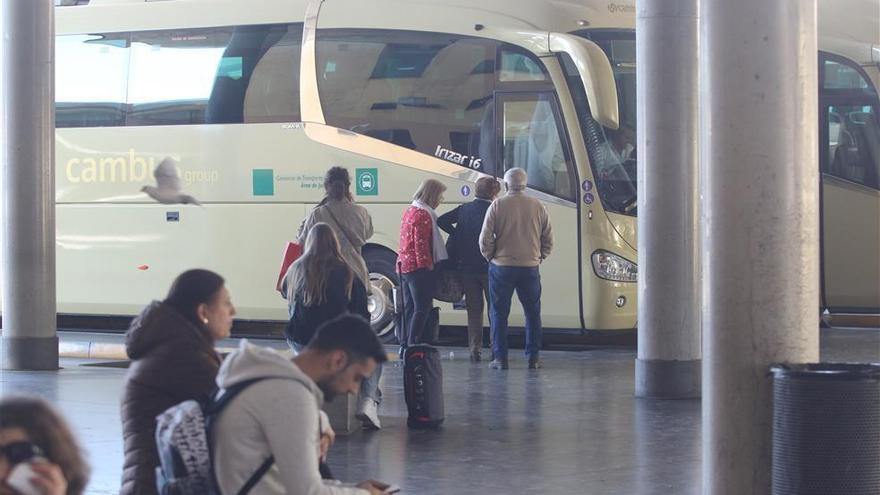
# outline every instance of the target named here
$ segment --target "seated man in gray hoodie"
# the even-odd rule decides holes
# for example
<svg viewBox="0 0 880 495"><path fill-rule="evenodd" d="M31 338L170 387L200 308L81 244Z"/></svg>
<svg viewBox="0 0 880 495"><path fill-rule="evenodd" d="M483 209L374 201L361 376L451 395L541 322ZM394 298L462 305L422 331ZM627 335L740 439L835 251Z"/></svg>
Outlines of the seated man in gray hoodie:
<svg viewBox="0 0 880 495"><path fill-rule="evenodd" d="M319 471L321 424L319 412L324 401L343 394L357 393L361 382L370 377L379 364L387 360L385 351L368 322L359 316L345 314L321 326L305 349L291 361L272 349L256 346L242 341L238 349L230 354L221 366L216 382L222 389L248 380L261 379L245 389L229 403L219 416L211 431L216 478L223 494L236 494L266 459L274 455L274 464L250 491L250 495L285 494L381 494L389 486L375 481L365 481L355 486L322 480Z"/></svg>

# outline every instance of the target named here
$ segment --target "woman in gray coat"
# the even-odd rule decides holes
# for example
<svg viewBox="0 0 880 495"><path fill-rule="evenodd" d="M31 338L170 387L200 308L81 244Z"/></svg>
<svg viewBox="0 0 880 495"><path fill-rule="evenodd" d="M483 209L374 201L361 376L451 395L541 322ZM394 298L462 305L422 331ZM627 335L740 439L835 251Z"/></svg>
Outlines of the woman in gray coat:
<svg viewBox="0 0 880 495"><path fill-rule="evenodd" d="M342 258L360 280L369 294L371 288L368 269L362 254L362 248L373 234L372 220L366 208L354 203L350 190L351 179L347 169L339 166L328 169L324 179L325 197L306 217L300 227L297 235L298 243L304 245L308 233L315 224L326 223L332 228L339 242ZM381 364L369 379L365 380L361 386L357 415L365 428L378 430L381 426L378 414L378 407L381 401L381 393L379 385L382 369ZM369 314L366 308L360 308L356 313Z"/></svg>
<svg viewBox="0 0 880 495"><path fill-rule="evenodd" d="M324 177L325 198L306 217L300 227L297 236L297 243L304 245L309 230L317 223L327 223L332 227L339 241L343 258L359 278L369 292L370 286L369 273L362 255L362 248L373 234L372 220L366 208L354 203L350 191L350 177L347 169L337 166L329 169Z"/></svg>

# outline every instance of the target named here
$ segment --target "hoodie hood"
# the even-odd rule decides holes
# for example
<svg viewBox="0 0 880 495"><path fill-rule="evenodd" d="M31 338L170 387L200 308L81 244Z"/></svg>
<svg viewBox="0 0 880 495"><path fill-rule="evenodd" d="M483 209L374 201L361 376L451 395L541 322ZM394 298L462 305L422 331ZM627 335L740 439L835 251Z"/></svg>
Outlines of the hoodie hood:
<svg viewBox="0 0 880 495"><path fill-rule="evenodd" d="M157 348L164 345L205 347L213 350L213 341L206 331L194 325L176 310L170 306L160 301L153 301L133 320L126 334L125 343L128 356L132 359L139 359L150 353Z"/></svg>
<svg viewBox="0 0 880 495"><path fill-rule="evenodd" d="M315 382L298 368L293 361L271 348L251 344L245 339L241 339L238 348L226 357L217 376L217 385L222 388L228 388L243 381L261 378L274 378L289 379L299 382L314 394L319 405L323 404L323 394Z"/></svg>

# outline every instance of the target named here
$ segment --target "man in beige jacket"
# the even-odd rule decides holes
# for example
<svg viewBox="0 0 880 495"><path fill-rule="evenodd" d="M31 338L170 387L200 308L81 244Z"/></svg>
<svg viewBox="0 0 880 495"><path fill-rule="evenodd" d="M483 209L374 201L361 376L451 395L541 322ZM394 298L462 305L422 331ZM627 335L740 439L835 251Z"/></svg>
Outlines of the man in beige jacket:
<svg viewBox="0 0 880 495"><path fill-rule="evenodd" d="M527 174L522 168L512 168L505 173L504 180L508 193L492 203L487 212L480 236L480 251L489 262L490 325L493 344L494 359L489 366L494 369L508 369L507 328L512 296L515 290L524 310L526 333L525 352L530 370L540 368L539 353L542 340L541 310L540 306L541 286L539 266L552 250L552 234L548 214L540 201L524 194L528 180Z"/></svg>

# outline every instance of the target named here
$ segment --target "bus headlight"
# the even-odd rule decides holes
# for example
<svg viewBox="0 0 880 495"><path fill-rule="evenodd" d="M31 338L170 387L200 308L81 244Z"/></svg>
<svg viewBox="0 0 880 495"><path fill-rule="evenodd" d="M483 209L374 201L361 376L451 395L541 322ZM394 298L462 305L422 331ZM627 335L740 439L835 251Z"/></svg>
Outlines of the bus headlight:
<svg viewBox="0 0 880 495"><path fill-rule="evenodd" d="M600 278L613 281L624 282L637 282L638 269L636 264L622 257L607 251L601 250L597 250L592 255L592 260L594 271Z"/></svg>

